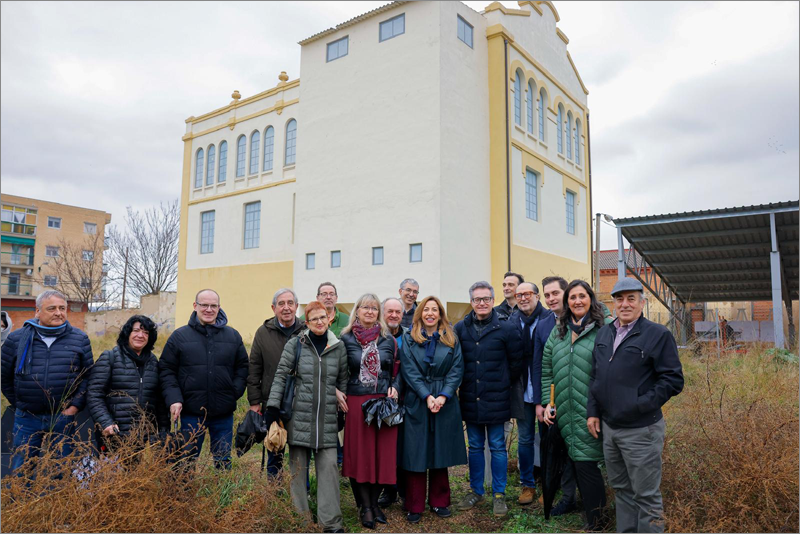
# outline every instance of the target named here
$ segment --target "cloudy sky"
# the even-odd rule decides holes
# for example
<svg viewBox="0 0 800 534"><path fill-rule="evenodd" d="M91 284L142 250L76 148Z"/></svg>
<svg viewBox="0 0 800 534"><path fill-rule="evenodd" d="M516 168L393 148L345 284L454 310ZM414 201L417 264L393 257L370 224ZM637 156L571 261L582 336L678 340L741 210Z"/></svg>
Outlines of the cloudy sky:
<svg viewBox="0 0 800 534"><path fill-rule="evenodd" d="M234 88L246 97L274 86L282 69L293 79L300 76L300 40L386 2L3 2L0 6L0 169L2 192L106 210L121 223L127 204L140 209L179 196L185 119L226 105ZM798 2L554 2L561 16L560 28L570 37L569 50L590 93L594 210L621 217L797 200L799 177ZM604 226L602 248L615 248L612 229ZM490 2L465 2L479 12Z"/></svg>

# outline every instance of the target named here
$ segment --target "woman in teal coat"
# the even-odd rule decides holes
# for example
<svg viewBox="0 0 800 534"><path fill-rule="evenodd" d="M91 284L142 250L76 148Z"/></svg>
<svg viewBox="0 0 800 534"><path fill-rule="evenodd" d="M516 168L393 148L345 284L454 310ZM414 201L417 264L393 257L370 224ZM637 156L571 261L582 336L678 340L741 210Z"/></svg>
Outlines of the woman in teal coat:
<svg viewBox="0 0 800 534"><path fill-rule="evenodd" d="M602 440L592 437L587 428L587 404L595 338L599 330L606 322L603 309L590 286L582 280L573 280L564 292L564 300L562 312L544 347L542 359L542 404L550 404L550 385L555 383L555 416L551 415L551 409L545 409L545 423L549 425L557 421L557 428L551 426L550 431L560 431L568 449L570 460L573 464L587 519L585 530L601 530L601 515L606 503L604 482L597 462L603 460Z"/></svg>
<svg viewBox="0 0 800 534"><path fill-rule="evenodd" d="M456 393L462 381L464 369L461 348L439 299L430 295L422 300L415 311L410 332L404 333L400 368L406 385L405 408L402 442L401 466L406 472L406 505L408 521L414 523L419 521L424 510L426 493L426 480L429 476L429 502L432 511L441 517L450 517L450 490L447 467L466 464L467 460L460 407Z"/></svg>

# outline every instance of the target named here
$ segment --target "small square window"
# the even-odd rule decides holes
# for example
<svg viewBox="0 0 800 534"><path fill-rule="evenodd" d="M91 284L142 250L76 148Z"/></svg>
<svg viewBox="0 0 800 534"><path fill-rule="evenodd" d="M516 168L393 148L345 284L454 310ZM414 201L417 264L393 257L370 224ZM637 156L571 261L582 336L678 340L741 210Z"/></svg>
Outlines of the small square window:
<svg viewBox="0 0 800 534"><path fill-rule="evenodd" d="M55 287L57 284L57 276L49 275L44 275L43 285L47 287Z"/></svg>
<svg viewBox="0 0 800 534"><path fill-rule="evenodd" d="M341 266L341 251L331 251L331 268L340 268Z"/></svg>
<svg viewBox="0 0 800 534"><path fill-rule="evenodd" d="M62 219L58 217L48 217L48 227L51 228L56 229L60 229L62 225Z"/></svg>
<svg viewBox="0 0 800 534"><path fill-rule="evenodd" d="M82 257L84 261L93 261L94 259L94 251L88 250L83 250L82 253Z"/></svg>
<svg viewBox="0 0 800 534"><path fill-rule="evenodd" d="M380 23L379 30L380 28L379 42L387 40L405 33L405 21L404 14L402 14Z"/></svg>
<svg viewBox="0 0 800 534"><path fill-rule="evenodd" d="M422 262L422 244L410 244L410 262L414 263L417 262Z"/></svg>
<svg viewBox="0 0 800 534"><path fill-rule="evenodd" d="M91 286L91 279L89 278L81 278L80 283L80 288L83 289L89 289Z"/></svg>
<svg viewBox="0 0 800 534"><path fill-rule="evenodd" d="M348 55L349 41L349 36L345 37L332 42L327 44L327 63L337 59Z"/></svg>
<svg viewBox="0 0 800 534"><path fill-rule="evenodd" d="M384 251L383 247L373 247L372 252L372 265L383 265L384 261Z"/></svg>
<svg viewBox="0 0 800 534"><path fill-rule="evenodd" d="M457 16L457 35L459 39L473 49L473 26L466 22L461 16Z"/></svg>
<svg viewBox="0 0 800 534"><path fill-rule="evenodd" d="M58 257L59 255L60 247L52 246L46 246L45 252L45 256L48 257Z"/></svg>
<svg viewBox="0 0 800 534"><path fill-rule="evenodd" d="M306 256L306 269L309 270L314 270L315 268L315 253L307 253Z"/></svg>
<svg viewBox="0 0 800 534"><path fill-rule="evenodd" d="M85 222L84 225L84 233L91 234L93 235L97 233L97 225L94 223Z"/></svg>

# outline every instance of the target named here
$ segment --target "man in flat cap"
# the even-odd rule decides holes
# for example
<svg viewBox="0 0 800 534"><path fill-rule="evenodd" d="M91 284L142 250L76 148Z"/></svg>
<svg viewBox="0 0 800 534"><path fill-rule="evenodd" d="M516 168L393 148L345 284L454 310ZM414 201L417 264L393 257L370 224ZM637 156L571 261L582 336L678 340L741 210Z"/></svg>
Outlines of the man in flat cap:
<svg viewBox="0 0 800 534"><path fill-rule="evenodd" d="M641 283L631 278L624 278L616 283L612 291L617 317L615 321L601 328L596 337L587 407L587 427L595 438L602 434L604 455L609 483L615 491L617 532L664 532L662 496L660 490L665 425L661 408L671 397L681 392L684 380L675 339L665 327L647 320L642 314L645 302L644 290Z"/></svg>

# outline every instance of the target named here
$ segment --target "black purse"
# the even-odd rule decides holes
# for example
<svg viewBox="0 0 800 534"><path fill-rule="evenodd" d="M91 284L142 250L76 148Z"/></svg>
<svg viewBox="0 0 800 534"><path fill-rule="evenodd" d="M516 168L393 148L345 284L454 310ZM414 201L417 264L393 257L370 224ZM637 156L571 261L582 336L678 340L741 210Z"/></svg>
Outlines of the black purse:
<svg viewBox="0 0 800 534"><path fill-rule="evenodd" d="M296 375L301 348L301 339L298 335L295 353L295 359L292 371L287 377L282 402L280 408L280 417L283 421L287 421L291 420L296 389Z"/></svg>

